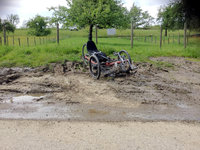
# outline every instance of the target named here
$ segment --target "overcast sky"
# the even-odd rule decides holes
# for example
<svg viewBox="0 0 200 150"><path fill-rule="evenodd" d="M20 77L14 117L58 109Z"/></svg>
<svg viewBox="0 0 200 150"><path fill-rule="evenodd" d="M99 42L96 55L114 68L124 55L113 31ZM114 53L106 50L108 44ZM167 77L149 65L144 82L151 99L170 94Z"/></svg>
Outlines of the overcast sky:
<svg viewBox="0 0 200 150"><path fill-rule="evenodd" d="M21 26L25 20L29 20L29 19L34 17L35 15L39 14L43 16L51 16L51 12L50 12L46 9L52 6L57 6L61 5L62 6L66 6L66 0L0 0L0 18L1 18L5 19L8 14L18 14L20 18L20 24L17 26ZM124 6L128 8L130 11L131 5L132 7L133 2L138 6L142 8L142 10L147 11L149 12L151 16L155 18L157 17L157 13L160 6L163 5L167 4L169 0L123 0L124 4Z"/></svg>

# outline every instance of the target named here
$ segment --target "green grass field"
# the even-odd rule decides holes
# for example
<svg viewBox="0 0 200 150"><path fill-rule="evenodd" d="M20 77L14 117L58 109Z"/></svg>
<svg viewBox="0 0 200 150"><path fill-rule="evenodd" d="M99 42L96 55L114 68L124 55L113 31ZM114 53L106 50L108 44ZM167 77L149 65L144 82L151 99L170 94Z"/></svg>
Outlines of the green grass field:
<svg viewBox="0 0 200 150"><path fill-rule="evenodd" d="M52 34L47 37L36 38L36 47L34 41L34 37L29 36L29 46L27 46L27 30L17 30L14 34L14 47L13 44L13 34L9 34L8 37L9 41L8 46L0 46L0 66L3 67L24 66L35 67L45 65L49 63L62 62L67 59L73 61L81 61L81 51L83 44L87 42L88 28L80 31L71 31L61 30L60 33L61 40L59 45L55 42L56 32L57 31L53 30ZM183 35L183 31L169 31L170 39L168 45L168 38L165 38L162 48L160 50L159 43L159 30L135 30L134 35L135 37L134 42L134 46L135 47L131 48L130 43L130 30L117 30L116 36L107 37L106 30L99 30L98 35L99 36L98 41L97 47L102 51L111 56L114 51L119 51L123 49L127 50L131 56L134 61L139 62L150 62L149 57L162 56L177 56L193 58L200 60L200 38L189 38L189 42L186 49L184 49L183 41L183 37L181 37L181 42L182 43L178 44L178 34ZM150 35L154 36L153 37L153 41L151 41L151 37L147 37L145 42L145 37ZM18 38L20 38L21 46L18 45ZM155 37L157 39L155 42Z"/></svg>

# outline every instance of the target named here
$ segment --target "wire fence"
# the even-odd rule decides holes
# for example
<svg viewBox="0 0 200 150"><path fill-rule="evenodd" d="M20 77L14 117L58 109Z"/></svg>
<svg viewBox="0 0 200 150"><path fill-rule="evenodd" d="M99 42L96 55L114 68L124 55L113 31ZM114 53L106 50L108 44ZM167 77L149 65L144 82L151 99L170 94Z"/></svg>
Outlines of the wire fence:
<svg viewBox="0 0 200 150"><path fill-rule="evenodd" d="M10 46L27 47L41 45L47 44L50 43L56 43L57 39L57 38L53 36L49 37L28 37L8 36L7 35L6 40L3 38L5 37L0 37L0 46ZM162 44L184 44L184 35L179 35L181 34L177 35L179 36L175 35L162 36ZM160 40L160 36L148 35L144 36L133 36L133 41L142 42L146 43L159 44ZM104 36L98 38L120 38L118 37L130 39L130 36ZM65 36L67 37L62 37L61 40L68 38L70 37ZM189 36L187 36L187 44L189 40ZM5 40L6 42L4 42Z"/></svg>
<svg viewBox="0 0 200 150"><path fill-rule="evenodd" d="M184 31L185 32L180 33L179 31L178 35L176 31L176 33L168 34L168 36L163 36L162 31L163 33L163 30L161 26L160 28L160 32L158 28L158 30L151 31L147 34L145 30L139 32L139 33L135 34L135 30L132 25L131 31L130 29L122 30L124 31L119 34L117 34L110 36L106 34L105 35L105 30L97 30L97 26L95 31L96 41L97 44L98 38L126 38L130 41L130 45L132 49L133 47L134 41L156 44L160 44L161 49L162 45L169 44L184 44L184 48L187 45L189 40L190 34L187 33L187 30L185 26ZM61 32L57 29L58 32L48 36L44 37L24 36L9 35L5 36L5 33L3 37L0 36L0 46L11 46L26 47L33 46L42 45L50 43L59 43L59 41L67 38L74 37L86 37L88 33L86 35L86 32L82 31L72 32L62 31L62 34L58 34Z"/></svg>
<svg viewBox="0 0 200 150"><path fill-rule="evenodd" d="M15 46L24 47L35 46L45 44L56 42L56 38L54 37L23 37L11 36L7 36L5 40L4 37L0 37L0 45L3 46Z"/></svg>

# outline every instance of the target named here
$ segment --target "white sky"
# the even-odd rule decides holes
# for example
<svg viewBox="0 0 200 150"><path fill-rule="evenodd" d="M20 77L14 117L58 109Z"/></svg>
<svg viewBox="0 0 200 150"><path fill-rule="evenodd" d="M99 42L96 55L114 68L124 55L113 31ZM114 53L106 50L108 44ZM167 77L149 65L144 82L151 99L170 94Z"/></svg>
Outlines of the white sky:
<svg viewBox="0 0 200 150"><path fill-rule="evenodd" d="M17 26L21 26L25 20L29 20L29 19L34 17L35 15L39 14L43 16L51 16L51 12L50 12L46 9L49 8L52 6L57 6L61 5L62 6L66 6L66 0L0 0L0 18L1 18L5 19L8 14L18 14L20 18L20 24ZM157 13L160 6L168 3L168 0L123 0L124 6L128 8L129 11L131 7L133 3L133 2L138 6L142 8L143 11L148 11L152 17L156 18L157 17Z"/></svg>

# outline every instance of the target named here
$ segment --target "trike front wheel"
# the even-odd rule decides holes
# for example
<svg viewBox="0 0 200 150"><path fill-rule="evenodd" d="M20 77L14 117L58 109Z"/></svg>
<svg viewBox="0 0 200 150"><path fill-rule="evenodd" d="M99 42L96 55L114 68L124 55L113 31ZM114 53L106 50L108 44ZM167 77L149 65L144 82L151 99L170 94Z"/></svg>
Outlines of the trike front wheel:
<svg viewBox="0 0 200 150"><path fill-rule="evenodd" d="M92 55L89 60L89 67L91 76L96 79L99 79L101 74L101 69L99 60L96 55Z"/></svg>

